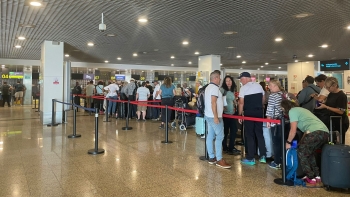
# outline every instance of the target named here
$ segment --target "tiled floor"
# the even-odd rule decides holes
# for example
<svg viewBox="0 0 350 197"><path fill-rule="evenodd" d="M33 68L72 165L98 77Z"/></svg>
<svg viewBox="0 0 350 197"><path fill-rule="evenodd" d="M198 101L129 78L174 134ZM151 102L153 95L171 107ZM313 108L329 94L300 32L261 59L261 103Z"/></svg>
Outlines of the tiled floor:
<svg viewBox="0 0 350 197"><path fill-rule="evenodd" d="M321 188L286 187L274 184L273 179L281 177L281 172L268 168L266 164L259 164L253 167L243 166L239 163L241 156L234 156L224 155L224 157L233 167L229 170L210 165L206 162L199 160L199 156L204 155L204 140L197 137L193 129L189 129L187 132L173 131L169 133L169 140L173 140L173 144L164 144L160 142L164 139L164 130L158 130L159 122L150 121L144 122L131 121L132 130L124 132L121 128L125 125L125 121L112 119L109 123L103 122L101 116L99 123L99 144L106 152L100 155L90 155L86 152L94 147L94 117L86 115L83 111L78 113L77 122L77 132L83 137L69 140L66 136L72 133L72 118L70 113L69 123L52 128L40 125L38 113L29 106L22 107L17 106L10 108L0 108L0 196L120 196L269 196L349 196L349 194L328 192ZM346 142L350 142L350 137L348 133Z"/></svg>

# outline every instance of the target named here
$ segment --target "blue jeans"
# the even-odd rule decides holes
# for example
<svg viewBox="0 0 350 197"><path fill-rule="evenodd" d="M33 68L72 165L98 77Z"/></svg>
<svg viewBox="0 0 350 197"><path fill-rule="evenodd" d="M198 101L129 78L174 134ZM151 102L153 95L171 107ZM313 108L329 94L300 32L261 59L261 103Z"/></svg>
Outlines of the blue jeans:
<svg viewBox="0 0 350 197"><path fill-rule="evenodd" d="M152 107L151 110L152 108L152 119L158 119L159 118L160 110L161 109L157 108ZM159 105L159 103L157 102L153 102L150 104L155 105Z"/></svg>
<svg viewBox="0 0 350 197"><path fill-rule="evenodd" d="M217 162L218 161L222 159L222 142L224 138L224 132L223 119L221 118L219 118L219 123L217 124L214 123L214 118L208 117L205 116L205 120L207 121L208 128L208 132L206 140L207 150L208 150L209 158L215 158L215 155L216 155ZM213 142L215 139L215 153L214 152Z"/></svg>
<svg viewBox="0 0 350 197"><path fill-rule="evenodd" d="M116 111L116 102L114 102L110 100L108 102L108 111L107 109L108 114L114 114ZM109 99L116 100L117 100L117 96L111 96L113 97L109 97Z"/></svg>

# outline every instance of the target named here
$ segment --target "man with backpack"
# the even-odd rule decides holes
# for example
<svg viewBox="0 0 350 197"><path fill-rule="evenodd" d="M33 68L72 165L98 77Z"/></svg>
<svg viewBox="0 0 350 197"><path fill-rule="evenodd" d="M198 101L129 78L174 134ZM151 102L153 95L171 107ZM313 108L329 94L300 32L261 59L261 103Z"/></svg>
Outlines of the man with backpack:
<svg viewBox="0 0 350 197"><path fill-rule="evenodd" d="M17 81L17 84L15 86L15 94L16 102L15 102L17 105L19 100L19 105L22 105L23 103L23 99L24 93L26 89L24 85L19 82L21 81Z"/></svg>
<svg viewBox="0 0 350 197"><path fill-rule="evenodd" d="M2 106L0 107L4 107L6 101L8 105L8 107L11 107L10 102L11 99L10 98L11 88L12 90L11 86L8 85L7 82L3 82L3 86L1 88L2 100L3 98Z"/></svg>
<svg viewBox="0 0 350 197"><path fill-rule="evenodd" d="M307 76L305 79L306 84L307 82L307 86L303 89L301 91L298 97L298 100L299 106L309 110L311 112L313 112L315 107L316 107L316 100L314 100L312 96L316 93L319 94L321 90L320 88L314 85L314 79L312 76Z"/></svg>
<svg viewBox="0 0 350 197"><path fill-rule="evenodd" d="M127 96L129 101L135 101L136 97L137 86L134 79L132 78L131 77L129 85L128 83L125 90L126 97ZM130 104L130 107L128 117L131 118L132 118L136 116L136 105Z"/></svg>
<svg viewBox="0 0 350 197"><path fill-rule="evenodd" d="M206 142L209 158L208 164L214 164L219 167L224 168L232 168L222 157L222 143L224 136L224 131L222 115L223 115L223 108L224 106L222 93L220 91L219 87L221 79L220 78L221 72L218 70L214 70L210 75L210 85L203 87L205 88L204 99L204 106L200 106L204 108L204 117L207 122L208 126L208 132ZM199 100L201 100L202 94L199 94ZM215 140L215 153L214 150L213 143ZM203 109L199 109L200 111Z"/></svg>

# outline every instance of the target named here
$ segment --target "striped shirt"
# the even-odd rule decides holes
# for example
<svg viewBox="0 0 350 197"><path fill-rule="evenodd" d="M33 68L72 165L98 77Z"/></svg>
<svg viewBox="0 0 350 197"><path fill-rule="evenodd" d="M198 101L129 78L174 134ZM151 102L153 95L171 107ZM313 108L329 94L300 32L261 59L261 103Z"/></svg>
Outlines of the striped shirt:
<svg viewBox="0 0 350 197"><path fill-rule="evenodd" d="M282 115L282 109L280 105L282 101L283 95L282 97L283 92L279 91L281 92L273 93L271 93L269 97L268 102L266 113L266 116L275 119L280 118Z"/></svg>

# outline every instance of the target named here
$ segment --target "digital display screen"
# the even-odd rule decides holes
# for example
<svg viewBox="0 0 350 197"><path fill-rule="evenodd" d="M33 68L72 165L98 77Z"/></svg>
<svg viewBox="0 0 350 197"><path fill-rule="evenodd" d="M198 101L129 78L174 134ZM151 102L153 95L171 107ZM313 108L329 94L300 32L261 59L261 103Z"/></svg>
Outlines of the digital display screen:
<svg viewBox="0 0 350 197"><path fill-rule="evenodd" d="M339 59L341 60L336 60L320 61L320 70L323 71L334 71L345 70L349 70L349 59Z"/></svg>
<svg viewBox="0 0 350 197"><path fill-rule="evenodd" d="M125 81L125 75L117 74L116 73L115 78L116 80Z"/></svg>
<svg viewBox="0 0 350 197"><path fill-rule="evenodd" d="M196 81L196 76L189 76L189 81Z"/></svg>
<svg viewBox="0 0 350 197"><path fill-rule="evenodd" d="M140 75L131 75L131 78L134 78L136 80L140 80Z"/></svg>
<svg viewBox="0 0 350 197"><path fill-rule="evenodd" d="M71 75L71 79L74 80L82 80L84 78L83 74L77 73L72 73Z"/></svg>
<svg viewBox="0 0 350 197"><path fill-rule="evenodd" d="M83 79L86 80L94 80L94 74L84 74Z"/></svg>
<svg viewBox="0 0 350 197"><path fill-rule="evenodd" d="M23 79L23 72L9 72L9 78L12 79Z"/></svg>

